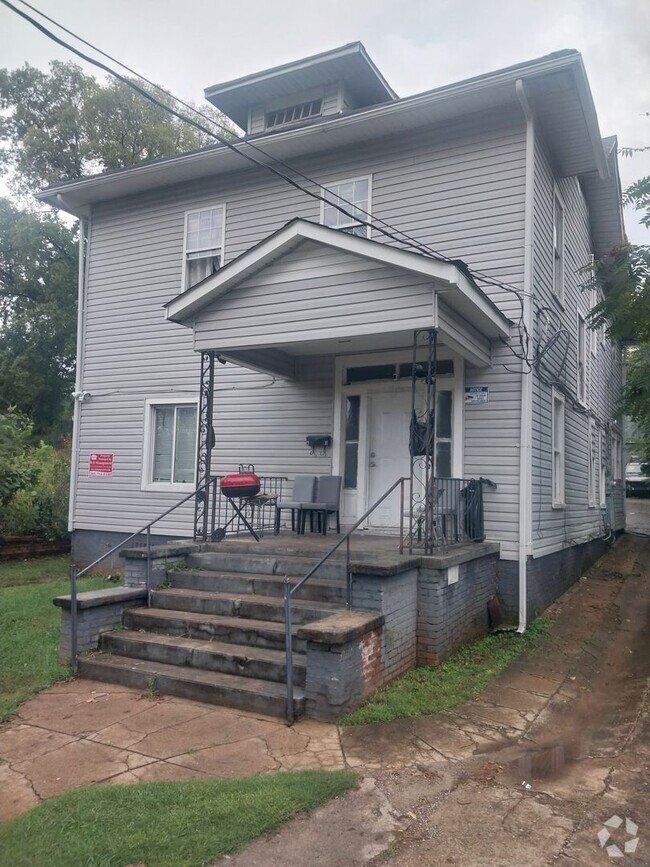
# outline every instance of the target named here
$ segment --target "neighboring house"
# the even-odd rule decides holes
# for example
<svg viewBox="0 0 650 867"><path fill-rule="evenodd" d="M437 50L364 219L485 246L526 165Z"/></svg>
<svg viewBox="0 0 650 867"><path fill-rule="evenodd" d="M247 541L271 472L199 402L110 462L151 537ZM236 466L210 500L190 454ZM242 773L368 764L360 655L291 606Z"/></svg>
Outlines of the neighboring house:
<svg viewBox="0 0 650 867"><path fill-rule="evenodd" d="M414 329L436 329L438 376L435 477L489 478L497 487L485 487L485 537L500 545L498 588L506 614L522 624L556 597L624 526L622 431L616 408L623 375L621 348L586 322L601 290L589 286L589 263L624 240L615 138L602 139L580 53L565 51L414 96L398 99L359 43L206 89L206 97L248 134L235 147L287 173L314 195L329 190L326 204L222 145L51 187L38 198L80 217L87 236L80 288L80 321L70 518L75 558L86 563L194 490L205 471L206 429L199 437L199 474L196 451L201 384L209 373L210 352L219 355L214 376L212 473L222 473L252 462L262 475L337 474L345 476L341 522L349 527L399 476L410 473L411 360ZM157 538L180 538L195 534L192 500L156 527ZM368 531L389 534L399 524L399 501L395 497L369 519ZM311 449L307 435L331 435L331 446ZM376 224L363 225L365 211Z"/></svg>

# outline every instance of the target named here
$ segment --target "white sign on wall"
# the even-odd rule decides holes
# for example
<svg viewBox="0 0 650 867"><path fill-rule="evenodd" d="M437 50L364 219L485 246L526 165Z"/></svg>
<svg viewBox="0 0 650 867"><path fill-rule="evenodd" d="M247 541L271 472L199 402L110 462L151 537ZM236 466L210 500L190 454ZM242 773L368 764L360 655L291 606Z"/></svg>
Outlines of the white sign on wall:
<svg viewBox="0 0 650 867"><path fill-rule="evenodd" d="M489 400L489 386L466 386L464 390L465 391L464 400L465 404L476 405L488 404Z"/></svg>

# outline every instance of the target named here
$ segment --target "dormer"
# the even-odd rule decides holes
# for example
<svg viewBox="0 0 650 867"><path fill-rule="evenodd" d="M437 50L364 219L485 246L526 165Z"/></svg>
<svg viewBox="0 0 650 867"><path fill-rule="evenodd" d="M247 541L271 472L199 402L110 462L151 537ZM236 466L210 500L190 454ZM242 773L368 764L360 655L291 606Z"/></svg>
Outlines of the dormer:
<svg viewBox="0 0 650 867"><path fill-rule="evenodd" d="M370 58L361 42L355 42L339 48L207 88L204 92L207 99L249 135L270 133L307 124L319 119L392 101L398 98Z"/></svg>

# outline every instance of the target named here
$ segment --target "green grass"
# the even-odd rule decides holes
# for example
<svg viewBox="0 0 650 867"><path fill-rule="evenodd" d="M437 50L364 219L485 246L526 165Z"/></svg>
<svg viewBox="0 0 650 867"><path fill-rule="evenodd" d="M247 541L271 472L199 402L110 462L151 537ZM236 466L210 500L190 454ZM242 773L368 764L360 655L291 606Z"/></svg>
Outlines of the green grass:
<svg viewBox="0 0 650 867"><path fill-rule="evenodd" d="M437 667L423 666L416 667L373 694L363 706L341 718L340 724L349 726L388 721L444 711L475 697L512 661L522 653L534 646L547 635L549 628L548 620L539 620L531 624L523 636L513 632L496 633L463 648L452 657Z"/></svg>
<svg viewBox="0 0 650 867"><path fill-rule="evenodd" d="M58 662L60 610L52 604L53 597L69 593L69 558L66 556L0 563L0 723L14 714L21 704L43 688L69 676L70 668ZM79 592L107 587L106 579L100 575L79 580Z"/></svg>
<svg viewBox="0 0 650 867"><path fill-rule="evenodd" d="M304 771L293 773L225 780L144 783L79 789L45 802L26 814L0 827L0 849L3 863L17 867L121 867L143 863L147 867L198 867L210 864L219 856L235 852L257 837L276 828L299 812L310 810L327 800L348 790L357 779L351 771Z"/></svg>

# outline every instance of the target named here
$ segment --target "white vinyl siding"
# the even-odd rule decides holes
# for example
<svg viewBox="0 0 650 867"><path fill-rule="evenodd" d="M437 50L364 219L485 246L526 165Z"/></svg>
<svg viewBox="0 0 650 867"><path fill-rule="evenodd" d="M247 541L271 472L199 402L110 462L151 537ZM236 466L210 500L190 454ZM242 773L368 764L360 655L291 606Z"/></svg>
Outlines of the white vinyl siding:
<svg viewBox="0 0 650 867"><path fill-rule="evenodd" d="M577 353L576 362L576 381L577 399L583 406L587 406L587 362L588 358L587 345L587 331L585 317L578 312L577 317L576 348Z"/></svg>
<svg viewBox="0 0 650 867"><path fill-rule="evenodd" d="M553 202L553 293L560 302L564 302L565 243L565 229L564 206L557 191L555 191Z"/></svg>
<svg viewBox="0 0 650 867"><path fill-rule="evenodd" d="M588 445L587 453L588 469L588 502L590 507L595 507L597 504L597 484L599 463L598 442L594 420L589 418Z"/></svg>
<svg viewBox="0 0 650 867"><path fill-rule="evenodd" d="M371 211L371 177L366 177L350 179L327 185L323 192L326 200L321 206L321 223L326 226L342 230L361 237L370 237L370 227L362 223L368 222ZM342 212L339 207L344 209L346 213Z"/></svg>
<svg viewBox="0 0 650 867"><path fill-rule="evenodd" d="M186 212L184 255L184 289L190 288L217 271L223 263L223 255L225 224L225 209L223 205Z"/></svg>
<svg viewBox="0 0 650 867"><path fill-rule="evenodd" d="M603 430L599 430L599 440L598 444L600 461L599 476L599 504L601 508L605 508L606 504L606 491L607 465L606 438Z"/></svg>
<svg viewBox="0 0 650 867"><path fill-rule="evenodd" d="M565 398L553 389L552 396L553 405L552 410L552 451L553 455L552 472L552 505L557 508L565 506Z"/></svg>

